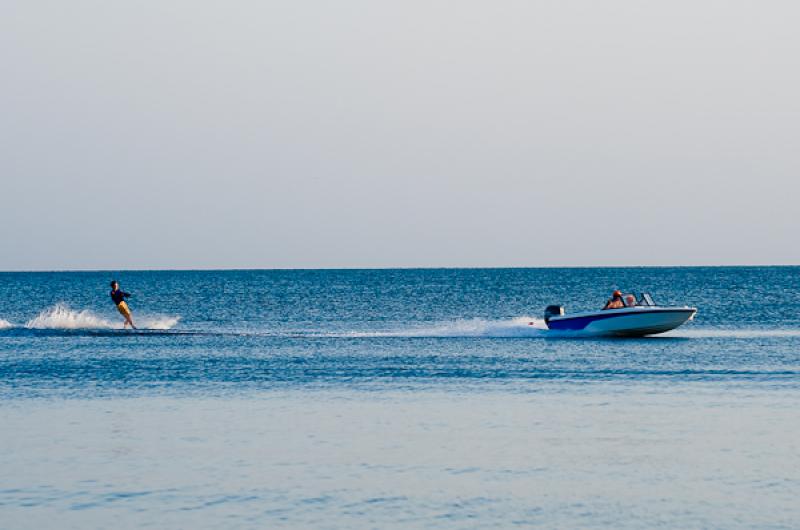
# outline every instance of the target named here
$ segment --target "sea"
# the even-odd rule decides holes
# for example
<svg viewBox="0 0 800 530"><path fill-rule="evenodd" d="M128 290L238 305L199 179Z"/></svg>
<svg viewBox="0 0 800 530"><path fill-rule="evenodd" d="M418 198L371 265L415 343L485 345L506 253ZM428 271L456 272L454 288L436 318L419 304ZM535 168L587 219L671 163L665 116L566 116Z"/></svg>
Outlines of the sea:
<svg viewBox="0 0 800 530"><path fill-rule="evenodd" d="M284 528L365 529L604 528L800 528L800 267L794 267L619 268L21 272L0 272L0 525L2 529ZM548 331L541 318L546 305L561 304L568 312L600 308L613 289L651 293L658 304L698 307L696 319L664 335L634 339L569 336ZM129 302L139 331L126 330L108 295L112 278L133 295Z"/></svg>

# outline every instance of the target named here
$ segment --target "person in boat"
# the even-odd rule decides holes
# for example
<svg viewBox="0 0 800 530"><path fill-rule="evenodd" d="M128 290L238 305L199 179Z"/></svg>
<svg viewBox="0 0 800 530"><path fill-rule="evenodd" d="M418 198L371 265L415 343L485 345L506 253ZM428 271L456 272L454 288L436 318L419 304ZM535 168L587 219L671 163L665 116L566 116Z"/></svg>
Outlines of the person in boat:
<svg viewBox="0 0 800 530"><path fill-rule="evenodd" d="M133 321L131 312L125 300L127 298L131 296L131 294L123 291L119 288L119 283L115 280L110 283L111 289L110 296L117 308L119 312L125 319L124 328L126 328L129 324L133 329L137 329Z"/></svg>
<svg viewBox="0 0 800 530"><path fill-rule="evenodd" d="M623 300L621 291L615 290L612 294L612 298L608 300L602 310L612 309L616 309L625 307Z"/></svg>

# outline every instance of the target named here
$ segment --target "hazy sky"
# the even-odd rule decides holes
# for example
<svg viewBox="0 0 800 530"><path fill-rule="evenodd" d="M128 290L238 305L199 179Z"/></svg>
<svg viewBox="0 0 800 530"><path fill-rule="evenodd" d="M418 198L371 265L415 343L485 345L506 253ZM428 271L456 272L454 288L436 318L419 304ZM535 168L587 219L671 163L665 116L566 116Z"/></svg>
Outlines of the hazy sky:
<svg viewBox="0 0 800 530"><path fill-rule="evenodd" d="M65 1L5 0L0 11L0 269L465 266L800 263L798 196L800 189L800 5L795 2L683 1L351 1Z"/></svg>

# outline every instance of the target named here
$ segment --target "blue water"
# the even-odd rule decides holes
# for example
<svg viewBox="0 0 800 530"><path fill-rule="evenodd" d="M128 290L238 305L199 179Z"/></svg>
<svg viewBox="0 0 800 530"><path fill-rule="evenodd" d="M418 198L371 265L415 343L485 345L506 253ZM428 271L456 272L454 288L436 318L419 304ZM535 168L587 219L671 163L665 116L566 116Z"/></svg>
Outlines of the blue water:
<svg viewBox="0 0 800 530"><path fill-rule="evenodd" d="M477 528L539 525L546 527L793 527L800 518L800 427L800 267L628 268L429 270L108 272L0 273L0 501L0 526L10 528L73 527L311 528ZM639 339L572 338L551 334L540 321L544 306L558 302L571 311L598 308L614 288L651 292L658 303L698 307L695 321L662 336ZM107 294L112 276L134 295L129 303L141 332L126 331Z"/></svg>

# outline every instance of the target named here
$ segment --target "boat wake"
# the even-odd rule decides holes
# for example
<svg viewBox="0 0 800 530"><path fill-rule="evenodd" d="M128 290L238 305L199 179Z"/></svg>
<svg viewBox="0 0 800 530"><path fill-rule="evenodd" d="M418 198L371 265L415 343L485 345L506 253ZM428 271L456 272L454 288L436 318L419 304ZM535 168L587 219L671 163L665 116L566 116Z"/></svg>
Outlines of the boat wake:
<svg viewBox="0 0 800 530"><path fill-rule="evenodd" d="M464 319L427 326L412 327L399 330L371 331L356 331L344 333L332 333L328 336L334 336L360 338L380 337L437 338L506 338L543 337L550 334L543 320L530 317L518 317L508 320Z"/></svg>
<svg viewBox="0 0 800 530"><path fill-rule="evenodd" d="M23 326L17 326L6 320L0 318L0 329L14 329L21 328L35 330L115 330L124 328L122 321L111 321L99 316L88 310L74 310L63 304L58 304L41 312L35 317L29 320ZM136 316L135 321L139 328L153 330L168 330L174 327L179 321L179 317L167 316Z"/></svg>
<svg viewBox="0 0 800 530"><path fill-rule="evenodd" d="M663 334L664 337L700 338L711 339L717 338L724 339L747 339L796 337L800 337L800 329L753 329L743 328L735 329L703 328L694 327L686 329L678 329Z"/></svg>

